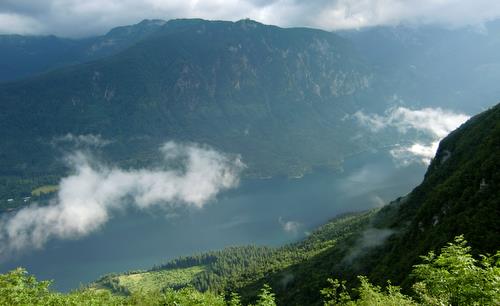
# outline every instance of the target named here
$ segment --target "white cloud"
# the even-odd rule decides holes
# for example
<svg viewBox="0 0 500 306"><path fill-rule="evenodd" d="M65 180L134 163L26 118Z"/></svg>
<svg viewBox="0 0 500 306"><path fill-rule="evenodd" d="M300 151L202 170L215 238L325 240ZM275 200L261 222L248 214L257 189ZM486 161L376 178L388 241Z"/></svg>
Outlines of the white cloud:
<svg viewBox="0 0 500 306"><path fill-rule="evenodd" d="M372 114L366 114L361 111L356 112L353 116L359 123L374 132L379 132L385 129L396 129L400 134L405 134L409 131L416 131L426 136L427 141L418 140L407 146L398 146L390 151L393 157L404 165L417 161L428 164L434 156L439 145L439 141L471 117L467 115L439 108L425 108L418 110L414 110L403 107L395 107L387 110L384 115Z"/></svg>
<svg viewBox="0 0 500 306"><path fill-rule="evenodd" d="M0 4L0 32L9 33L51 33L66 36L80 36L101 34L115 26L135 23L143 19L150 18L170 19L175 18L197 18L231 20L251 18L261 22L283 26L310 26L328 30L365 27L376 25L393 25L402 23L413 24L442 24L450 26L476 25L500 17L500 2L495 0L321 0L309 1L287 0L206 0L202 1L194 0L181 1L167 0L146 0L142 1L126 0L41 0L37 1L19 0L3 0Z"/></svg>
<svg viewBox="0 0 500 306"><path fill-rule="evenodd" d="M386 205L386 201L379 196L377 195L372 195L370 198L371 202L373 203L374 207L382 207Z"/></svg>
<svg viewBox="0 0 500 306"><path fill-rule="evenodd" d="M345 29L360 28L368 26L385 25L395 25L403 23L410 24L439 24L451 27L457 27L467 25L479 25L487 21L500 17L500 2L492 0L374 0L339 0L335 1L324 1L325 5L316 17L313 24L321 28L334 29Z"/></svg>
<svg viewBox="0 0 500 306"><path fill-rule="evenodd" d="M93 134L89 134L75 135L68 133L66 135L54 138L53 141L54 144L61 142L66 142L74 144L76 146L85 146L102 147L107 145L111 143L111 141L105 139L99 134L95 135Z"/></svg>
<svg viewBox="0 0 500 306"><path fill-rule="evenodd" d="M390 154L402 165L408 165L416 161L426 165L430 164L431 161L434 157L439 145L439 141L433 141L431 144L415 143L409 146L401 146L390 150Z"/></svg>
<svg viewBox="0 0 500 306"><path fill-rule="evenodd" d="M66 239L82 237L98 230L112 217L113 213L128 206L133 206L140 209L159 207L170 210L178 206L189 206L200 208L223 190L235 187L238 183L239 174L244 166L238 157L230 157L209 148L192 144L188 145L168 142L161 149L164 154L166 167L162 169L149 169L129 170L104 166L92 160L85 154L78 152L69 157L68 161L74 169L73 174L61 180L56 198L47 206L30 206L0 220L0 258L13 251L17 251L30 247L41 248L49 239L56 238ZM171 168L172 164L182 167Z"/></svg>
<svg viewBox="0 0 500 306"><path fill-rule="evenodd" d="M373 132L377 132L386 127L387 127L388 123L386 117L378 115L379 114L366 114L362 111L357 111L353 116L360 124L368 128Z"/></svg>
<svg viewBox="0 0 500 306"><path fill-rule="evenodd" d="M464 122L469 119L469 116L440 108L425 108L418 110L414 110L403 107L395 107L387 110L384 115L372 114L368 115L360 111L356 112L353 116L362 124L370 128L376 132L388 127L395 128L401 133L405 133L409 130L415 130L424 132L432 136L441 138L446 136L450 132L458 127Z"/></svg>
<svg viewBox="0 0 500 306"><path fill-rule="evenodd" d="M29 16L22 15L3 12L0 9L0 35L5 33L9 34L13 33L18 34L28 34L39 33L44 32L44 27L35 19Z"/></svg>
<svg viewBox="0 0 500 306"><path fill-rule="evenodd" d="M349 250L348 254L344 257L343 262L351 262L355 259L364 254L370 249L382 245L385 241L389 237L396 232L390 229L381 229L370 227L363 232L361 236L356 242L354 246Z"/></svg>
<svg viewBox="0 0 500 306"><path fill-rule="evenodd" d="M290 233L294 235L296 235L302 226L303 225L299 222L290 220L286 221L281 217L279 217L278 221L282 227L285 232Z"/></svg>

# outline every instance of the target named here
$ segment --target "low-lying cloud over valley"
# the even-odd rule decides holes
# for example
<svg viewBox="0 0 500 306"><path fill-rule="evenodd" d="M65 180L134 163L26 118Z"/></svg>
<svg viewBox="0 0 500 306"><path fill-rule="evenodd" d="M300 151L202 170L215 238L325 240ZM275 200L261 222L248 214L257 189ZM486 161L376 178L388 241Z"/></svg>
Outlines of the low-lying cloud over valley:
<svg viewBox="0 0 500 306"><path fill-rule="evenodd" d="M411 144L403 145L395 144L395 147L390 152L394 159L404 165L417 161L428 165L436 152L440 141L450 133L470 118L468 115L438 108L426 108L415 110L403 107L395 107L387 110L383 115L373 114L366 114L361 111L356 112L353 116L361 125L369 129L374 133L378 133L388 129L396 130L400 134L406 134L411 131L420 135Z"/></svg>
<svg viewBox="0 0 500 306"><path fill-rule="evenodd" d="M239 157L226 155L211 148L193 144L183 144L169 142L160 147L164 157L164 167L152 169L122 169L118 167L106 166L92 158L88 153L76 152L65 158L73 170L72 174L62 179L56 196L47 206L32 205L0 219L0 260L14 252L33 247L40 248L50 239L74 239L85 236L100 229L118 211L130 206L140 209L158 207L170 211L177 207L186 206L201 208L223 190L236 187L239 182L239 175L244 166Z"/></svg>
<svg viewBox="0 0 500 306"><path fill-rule="evenodd" d="M289 234L297 235L302 227L302 225L300 222L291 220L286 220L281 217L279 217L278 221L282 228L286 233L291 233Z"/></svg>

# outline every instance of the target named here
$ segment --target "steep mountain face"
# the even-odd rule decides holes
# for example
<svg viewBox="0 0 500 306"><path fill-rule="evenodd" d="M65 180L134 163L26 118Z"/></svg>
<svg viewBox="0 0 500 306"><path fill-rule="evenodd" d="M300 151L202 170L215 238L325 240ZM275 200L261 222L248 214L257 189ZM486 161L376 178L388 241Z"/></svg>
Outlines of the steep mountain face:
<svg viewBox="0 0 500 306"><path fill-rule="evenodd" d="M495 103L500 91L496 85L500 80L499 66L500 62L499 48L500 20L486 22L482 28L472 27L449 29L438 26L421 26L417 27L403 26L382 26L350 31L335 32L355 45L357 51L375 70L381 92L387 97L391 97L396 101L415 106L441 106L471 112L477 112ZM105 35L80 39L68 39L51 36L0 35L0 81L11 81L45 72L71 64L76 64L98 59L118 53L164 28L167 22L162 20L145 20L137 24L114 28ZM472 101L482 101L479 103L469 103Z"/></svg>
<svg viewBox="0 0 500 306"><path fill-rule="evenodd" d="M454 237L463 234L472 247L474 254L495 254L500 245L500 157L500 104L473 118L453 132L440 143L439 149L426 174L424 181L409 194L395 201L381 210L360 230L351 233L350 237L310 259L268 277L265 281L273 283L278 290L282 302L287 305L294 305L298 300L305 304L319 303L320 295L316 292L326 285L325 279L329 277L347 280L352 284L356 284L355 275L366 275L383 286L389 280L408 289L411 279L412 266L421 262L419 256L427 253L432 250L437 252L448 242L453 241ZM279 285L282 276L287 273L294 276L294 281L290 282L284 287Z"/></svg>
<svg viewBox="0 0 500 306"><path fill-rule="evenodd" d="M366 212L347 214L339 216L311 233L304 240L277 248L252 246L229 247L222 250L207 252L179 258L170 261L149 270L138 270L121 274L115 274L107 275L89 285L92 289L102 289L121 294L130 294L138 289L148 292L170 288L180 288L188 286L192 286L201 291L207 291L223 294L234 291L238 291L246 304L255 302L255 297L264 283L271 284L274 292L278 294L279 305L311 305L320 302L319 291L326 282L326 278L332 276L320 268L325 263L320 260L325 252L331 250L336 250L337 254L343 254L355 240L357 234L362 231L370 225L370 220L376 212L376 210ZM307 274L307 283L305 278Z"/></svg>
<svg viewBox="0 0 500 306"><path fill-rule="evenodd" d="M386 208L381 214L391 215L391 209L397 213L392 217L388 218L390 226L396 233L379 252L377 262L370 274L377 279L389 278L398 282L409 281L408 273L412 265L417 263L418 256L432 250L437 250L454 237L463 234L470 243L475 254L494 254L500 245L500 164L500 104L493 108L471 119L460 128L453 132L441 142L438 151L427 172L423 183L419 186L403 200Z"/></svg>
<svg viewBox="0 0 500 306"><path fill-rule="evenodd" d="M279 305L323 305L320 290L328 285L327 278L347 280L349 285L358 286L357 275L364 275L384 286L388 280L407 289L411 276L412 266L421 262L419 257L432 250L438 252L446 243L463 234L466 240L470 242L474 254L494 254L500 246L500 154L500 104L471 119L444 139L426 174L424 181L409 194L396 200L383 208L361 213L340 216L314 231L303 241L277 248L241 247L206 253L177 259L148 271L137 271L130 274L105 276L91 286L118 292L129 292L140 286L145 290L159 289L163 286L181 286L192 285L199 289L219 292L238 291L245 302L251 302L265 283L270 284L276 294ZM169 278L180 273L185 276L182 284L144 282L147 286L133 280Z"/></svg>
<svg viewBox="0 0 500 306"><path fill-rule="evenodd" d="M143 39L160 28L166 22L159 20L145 20L135 25L119 27L113 29L105 35L80 39L73 39L61 38L54 36L32 36L10 35L0 35L0 82L11 81L35 75L68 65L81 63L101 58L115 54Z"/></svg>
<svg viewBox="0 0 500 306"><path fill-rule="evenodd" d="M417 27L403 26L382 26L350 31L335 32L355 45L357 51L375 70L380 90L387 97L391 97L394 101L414 106L441 106L475 113L495 103L500 91L496 85L500 80L499 66L500 62L499 48L500 20L486 22L483 27L469 27L450 29L438 26L421 26ZM105 35L80 39L66 39L53 36L36 36L0 35L0 82L16 80L21 78L35 75L68 65L86 62L112 55L124 50L164 28L167 22L162 20L145 20L137 24L114 28ZM479 103L469 103L472 101L482 101Z"/></svg>
<svg viewBox="0 0 500 306"><path fill-rule="evenodd" d="M497 85L500 80L499 66L500 62L499 47L500 21L496 20L486 23L482 29L470 27L454 29L448 29L437 26L422 26L418 27L400 26L391 27L385 26L376 27L353 31L344 31L337 33L351 41L366 60L375 66L379 74L383 76L388 88L396 97L412 105L448 107L476 113L496 103L500 92Z"/></svg>
<svg viewBox="0 0 500 306"><path fill-rule="evenodd" d="M199 141L229 152L241 154L248 165L247 174L256 176L281 175L299 175L315 166L336 167L342 157L383 143L381 135L354 140L358 128L348 115L360 110L379 113L394 105L445 107L475 113L494 103L500 93L498 89L500 57L498 53L500 26L498 21L487 23L482 31L466 28L451 30L435 27L379 27L356 31L343 31L336 34L310 29L283 29L246 20L235 23L194 20L147 20L135 25L115 28L105 35L77 40L47 37L0 36L0 81L30 76L25 80L0 85L1 186L0 198L18 197L41 185L56 183L64 169L57 159L59 151L54 149L53 139L70 133L77 135L100 134L112 142L104 148L106 155L129 166L140 166L155 160L158 144L169 139Z"/></svg>
<svg viewBox="0 0 500 306"><path fill-rule="evenodd" d="M2 175L46 174L54 171L52 139L70 133L76 135L99 134L113 142L104 149L115 159L126 160L132 165L146 163L154 159L153 153L161 142L172 139L207 143L228 152L242 154L250 174L259 175L281 174L296 175L315 165L336 165L343 156L364 148L368 144L350 139L355 122L341 119L364 106L371 108L386 108L374 102L373 75L368 65L359 59L349 43L335 34L311 29L286 29L264 25L248 20L236 22L215 22L200 20L174 20L167 23L147 38L118 54L98 61L64 68L32 79L0 85L0 136L2 148ZM31 154L36 147L37 155Z"/></svg>

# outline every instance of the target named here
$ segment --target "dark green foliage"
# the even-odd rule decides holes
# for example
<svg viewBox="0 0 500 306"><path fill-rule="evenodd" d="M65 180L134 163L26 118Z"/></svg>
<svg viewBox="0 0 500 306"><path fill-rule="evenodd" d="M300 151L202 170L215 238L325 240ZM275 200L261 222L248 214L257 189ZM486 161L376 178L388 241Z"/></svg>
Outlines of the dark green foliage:
<svg viewBox="0 0 500 306"><path fill-rule="evenodd" d="M427 172L423 183L419 186L395 207L388 207L381 212L395 210L390 219L386 218L384 222L399 231L399 235L392 236L383 248L363 259L374 265L365 271L373 281L381 281L388 278L401 283L407 288L410 281L408 275L412 266L417 263L419 255L442 247L457 235L463 234L466 239L470 240L473 254L495 252L500 244L500 153L500 104L493 108L471 119L460 128L453 132L441 142L438 151Z"/></svg>
<svg viewBox="0 0 500 306"><path fill-rule="evenodd" d="M421 256L424 262L414 266L413 273L417 281L413 286L413 297L402 294L399 287L391 285L390 280L384 289L370 283L367 277L358 277L360 284L353 295L349 292L345 281L327 279L329 285L320 291L325 305L362 306L382 306L455 305L459 306L474 305L497 305L500 301L500 251L494 256L480 256L481 260L474 259L470 252L471 248L467 246L463 236L460 236L443 248L437 257L432 251L426 256ZM106 291L91 289L85 289L66 294L49 291L50 282L37 280L20 268L0 276L0 304L7 305L166 305L243 306L240 296L232 291L227 302L222 296L207 292L203 293L189 286L178 290L168 288L162 291L134 292L128 296L113 295ZM264 284L257 295L255 304L245 304L257 306L277 306L275 295L270 285ZM295 300L294 304L307 305Z"/></svg>
<svg viewBox="0 0 500 306"><path fill-rule="evenodd" d="M363 231L370 226L371 219L376 214L376 210L367 212L340 217L328 223L303 241L288 247L287 252L306 255L282 268L268 271L263 278L245 287L240 291L244 297L254 296L264 283L269 283L275 290L277 302L284 305L310 305L318 303L321 299L320 289L327 285L326 279L333 274L345 277L349 277L344 272L348 267L344 259L361 235Z"/></svg>
<svg viewBox="0 0 500 306"><path fill-rule="evenodd" d="M274 290L278 302L289 305L298 304L308 304L312 301L320 301L319 289L324 287L333 267L339 264L351 245L355 242L360 232L369 225L369 221L376 211L367 212L340 216L313 232L303 241L277 248L252 246L228 248L220 251L215 251L179 258L154 268L150 271L160 271L204 265L206 269L193 277L191 284L199 290L225 294L230 299L230 292L240 292L243 303L253 303L261 290L268 282ZM117 282L116 275L109 275L96 282L97 287L104 287L119 293L124 292ZM334 251L337 260L323 260Z"/></svg>
<svg viewBox="0 0 500 306"><path fill-rule="evenodd" d="M278 279L286 273L294 276L294 281L288 282L286 287L275 286L278 301L288 305L318 304L320 300L316 288L326 286L325 279L332 275L346 281L344 286L353 287L358 283L356 275L362 274L367 275L379 285L385 285L387 278L402 284L404 291L410 291L412 280L410 274L413 265L419 262L419 255L442 247L456 235L463 233L466 238L473 239L471 252L475 255L482 253L495 253L500 243L500 214L499 210L500 188L499 178L500 154L500 105L474 118L442 141L436 157L433 161L422 184L407 196L398 199L375 214L370 222L370 228L389 228L395 232L384 244L361 252L354 260L346 260L352 254L348 251L358 247L360 234L366 227L354 232L351 237L315 256L268 277Z"/></svg>
<svg viewBox="0 0 500 306"><path fill-rule="evenodd" d="M436 156L432 162L422 184L407 196L400 198L376 213L365 225L349 231L350 235L316 255L267 276L264 281L272 284L279 302L288 305L305 305L318 304L320 300L319 289L326 286L325 280L332 276L345 280L348 287L356 286L357 281L356 275L366 275L378 285L385 285L387 279L391 279L408 291L412 282L410 275L413 266L419 262L419 255L427 253L432 250L438 250L455 237L463 233L465 238L471 241L471 254L494 254L500 245L500 153L500 104L493 108L473 118L442 141ZM367 229L388 229L394 232L384 243L370 249L362 250L354 259L349 260L354 249L358 249L362 232ZM285 286L279 286L279 280L293 280L285 282Z"/></svg>
<svg viewBox="0 0 500 306"><path fill-rule="evenodd" d="M66 295L49 291L50 281L37 281L34 276L28 274L24 269L19 268L5 274L0 274L0 305L32 305L36 306L41 305L125 305L124 298L112 295L108 292L100 292L88 291L76 292Z"/></svg>
<svg viewBox="0 0 500 306"><path fill-rule="evenodd" d="M275 294L272 292L272 288L269 285L265 284L264 285L259 294L256 306L276 306L275 298Z"/></svg>
<svg viewBox="0 0 500 306"><path fill-rule="evenodd" d="M266 282L270 283L277 293L283 293L284 286L283 279L288 279L287 275L292 275L296 273L294 265L310 260L344 241L361 229L365 227L373 211L368 213L356 214L340 217L319 228L303 241L276 249L259 247L230 248L225 250L213 253L216 260L209 264L207 270L196 276L193 280L193 284L200 290L211 290L216 292L240 290L246 302L249 298L257 295L258 291ZM293 278L287 281L293 282Z"/></svg>
<svg viewBox="0 0 500 306"><path fill-rule="evenodd" d="M187 287L177 290L170 288L163 291L141 292L135 292L128 296L115 295L105 290L84 289L72 292L68 294L63 294L49 290L50 281L37 281L34 276L27 274L26 270L19 268L5 274L0 274L0 305L18 306L25 305L35 306L50 305L97 305L119 305L123 306L130 305L140 305L147 306L162 305L173 306L177 305L190 306L242 306L237 295L233 294L231 299L227 302L222 296L207 292L203 293L191 287ZM256 306L271 306L275 305L274 296L269 286L264 286L259 294Z"/></svg>
<svg viewBox="0 0 500 306"><path fill-rule="evenodd" d="M399 287L393 286L389 282L384 290L378 286L372 285L366 277L362 276L358 277L360 284L356 291L358 298L354 300L349 293L345 284L345 281L340 282L336 279L328 279L330 286L321 290L321 292L324 297L324 306L342 306L340 305L347 306L416 306L419 305L409 297L402 294Z"/></svg>
<svg viewBox="0 0 500 306"><path fill-rule="evenodd" d="M480 255L480 260L474 258L471 253L471 247L468 246L462 235L455 238L454 243L450 243L442 249L440 254L438 255L431 251L427 256L422 256L423 263L414 266L413 275L418 282L412 286L421 300L430 304L451 305L498 305L500 302L500 251L497 251L496 256L490 256Z"/></svg>
<svg viewBox="0 0 500 306"><path fill-rule="evenodd" d="M230 299L228 303L228 306L242 306L241 298L240 297L237 293L233 292L230 295Z"/></svg>
<svg viewBox="0 0 500 306"><path fill-rule="evenodd" d="M373 306L378 305L382 306L389 305L455 305L459 306L478 305L498 305L500 301L500 250L496 256L481 256L481 260L476 259L470 254L471 249L462 236L458 236L453 243L448 243L437 257L432 251L426 256L421 256L424 262L413 267L413 274L416 278L417 282L413 284L413 298L402 294L399 287L391 285L389 280L385 290L378 286L372 285L366 277L359 277L361 285L355 290L357 298L352 298L344 282L329 279L330 286L321 290L325 301L325 305L343 305L348 306L362 305Z"/></svg>

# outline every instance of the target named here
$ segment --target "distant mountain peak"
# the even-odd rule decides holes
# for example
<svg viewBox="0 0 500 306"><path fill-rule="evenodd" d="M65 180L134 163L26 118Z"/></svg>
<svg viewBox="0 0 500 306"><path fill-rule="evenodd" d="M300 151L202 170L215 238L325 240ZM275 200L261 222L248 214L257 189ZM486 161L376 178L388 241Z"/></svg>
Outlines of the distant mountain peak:
<svg viewBox="0 0 500 306"><path fill-rule="evenodd" d="M235 22L236 23L240 24L255 25L266 25L262 23L252 19L248 18L243 18L245 19L241 19Z"/></svg>
<svg viewBox="0 0 500 306"><path fill-rule="evenodd" d="M145 19L143 20L136 25L141 25L152 26L150 25L158 26L162 26L167 23L167 21L160 19Z"/></svg>
<svg viewBox="0 0 500 306"><path fill-rule="evenodd" d="M129 35L132 33L137 33L147 31L155 30L161 27L167 23L165 20L157 19L145 19L140 22L136 24L116 27L110 30L105 36L118 36Z"/></svg>

